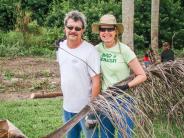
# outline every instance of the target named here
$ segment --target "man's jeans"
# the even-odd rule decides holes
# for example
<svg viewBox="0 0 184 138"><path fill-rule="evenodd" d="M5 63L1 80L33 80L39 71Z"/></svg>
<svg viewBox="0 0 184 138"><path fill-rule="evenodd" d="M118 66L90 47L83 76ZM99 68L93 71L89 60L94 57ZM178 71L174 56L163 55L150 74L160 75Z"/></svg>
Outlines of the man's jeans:
<svg viewBox="0 0 184 138"><path fill-rule="evenodd" d="M115 128L111 122L105 115L101 115L100 117L101 121L100 129L101 133L101 138L114 138L115 136ZM121 111L119 111L122 115L124 118L124 123L125 123L123 127L122 125L122 128L126 127L126 135L128 136L125 136L127 138L132 138L132 131L134 127L134 123L131 117L130 118L128 114ZM123 106L124 110L128 111L132 110L127 106L129 105L125 104ZM118 138L123 138L125 137L119 132L121 131L118 131ZM128 103L132 103L131 100L132 99L127 98L127 100L130 102ZM119 100L117 101L120 103L122 103ZM117 108L119 107L114 107Z"/></svg>
<svg viewBox="0 0 184 138"><path fill-rule="evenodd" d="M85 123L85 119L83 118L80 122L75 125L67 134L67 136L66 134L67 138L80 138L81 136L81 131L82 129L84 133L86 138L98 138L98 130L97 128L93 129L90 129L86 128ZM76 113L74 113L68 112L64 110L64 121L65 123L71 119L72 117L76 115Z"/></svg>

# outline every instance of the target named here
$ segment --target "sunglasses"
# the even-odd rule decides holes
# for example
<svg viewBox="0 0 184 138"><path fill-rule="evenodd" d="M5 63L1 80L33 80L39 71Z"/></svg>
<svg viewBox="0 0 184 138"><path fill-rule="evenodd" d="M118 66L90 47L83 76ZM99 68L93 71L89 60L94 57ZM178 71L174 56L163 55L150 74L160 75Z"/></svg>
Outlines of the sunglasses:
<svg viewBox="0 0 184 138"><path fill-rule="evenodd" d="M106 32L104 31L110 32L115 31L115 27L111 28L101 28L100 26L99 31L102 32Z"/></svg>
<svg viewBox="0 0 184 138"><path fill-rule="evenodd" d="M73 30L74 29L76 31L81 31L83 29L79 27L67 26L66 26L69 30Z"/></svg>

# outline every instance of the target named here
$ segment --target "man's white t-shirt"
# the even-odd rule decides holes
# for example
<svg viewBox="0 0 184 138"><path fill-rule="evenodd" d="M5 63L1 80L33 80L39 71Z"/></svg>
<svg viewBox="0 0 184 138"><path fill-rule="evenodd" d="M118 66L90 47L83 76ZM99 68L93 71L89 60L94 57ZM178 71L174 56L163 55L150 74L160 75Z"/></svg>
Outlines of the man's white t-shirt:
<svg viewBox="0 0 184 138"><path fill-rule="evenodd" d="M57 59L59 63L60 68L61 82L61 87L63 94L63 107L66 111L74 113L78 113L83 107L89 103L90 98L91 94L91 90L92 84L91 77L95 76L95 75L100 73L100 59L99 55L97 51L93 45L85 41L83 41L81 45L79 47L72 49L67 46L67 42L66 40L60 43L60 47L57 52Z"/></svg>

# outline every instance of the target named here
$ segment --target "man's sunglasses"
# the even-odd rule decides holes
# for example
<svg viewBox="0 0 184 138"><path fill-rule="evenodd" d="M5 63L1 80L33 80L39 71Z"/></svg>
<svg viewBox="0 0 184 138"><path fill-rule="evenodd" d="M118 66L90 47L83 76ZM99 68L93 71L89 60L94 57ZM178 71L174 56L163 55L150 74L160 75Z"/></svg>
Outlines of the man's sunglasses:
<svg viewBox="0 0 184 138"><path fill-rule="evenodd" d="M69 30L73 30L74 29L76 31L81 31L83 29L79 27L67 26L66 26Z"/></svg>
<svg viewBox="0 0 184 138"><path fill-rule="evenodd" d="M115 31L115 27L109 28L101 28L100 26L99 31L102 32L106 32L104 31L110 32Z"/></svg>

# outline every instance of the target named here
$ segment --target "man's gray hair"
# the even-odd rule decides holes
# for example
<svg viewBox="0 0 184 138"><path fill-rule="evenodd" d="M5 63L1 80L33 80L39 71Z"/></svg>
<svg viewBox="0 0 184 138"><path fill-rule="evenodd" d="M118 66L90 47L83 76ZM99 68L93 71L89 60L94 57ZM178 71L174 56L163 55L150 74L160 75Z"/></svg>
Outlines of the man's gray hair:
<svg viewBox="0 0 184 138"><path fill-rule="evenodd" d="M73 19L75 21L81 21L82 23L82 28L85 29L86 27L86 18L84 14L76 10L72 10L74 11L71 11L65 15L64 22L64 26L68 25L67 24L68 19Z"/></svg>

